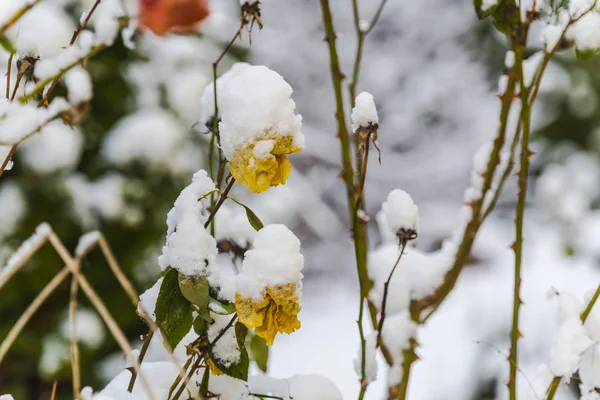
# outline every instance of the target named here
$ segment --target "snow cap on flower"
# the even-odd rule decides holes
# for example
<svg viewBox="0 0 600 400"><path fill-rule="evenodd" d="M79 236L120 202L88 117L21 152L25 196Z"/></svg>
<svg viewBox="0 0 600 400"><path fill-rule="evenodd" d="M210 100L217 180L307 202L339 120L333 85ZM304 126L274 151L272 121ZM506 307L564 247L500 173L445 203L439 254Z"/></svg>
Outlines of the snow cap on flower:
<svg viewBox="0 0 600 400"><path fill-rule="evenodd" d="M169 266L176 269L182 274L188 276L206 276L211 286L218 285L218 266L216 262L217 248L215 239L210 235L204 227L208 217L207 208L208 198L199 199L215 189L214 184L205 171L201 170L194 174L192 183L183 189L167 216L167 226L168 226L166 243L158 260L163 271Z"/></svg>
<svg viewBox="0 0 600 400"><path fill-rule="evenodd" d="M264 338L268 345L272 344L277 332L291 333L300 327L300 322L297 317L300 307L302 270L304 263L304 258L300 252L300 240L283 224L268 225L260 230L256 236L252 249L246 252L241 271L237 278L236 293L236 308L239 320L249 328L255 328L256 334Z"/></svg>
<svg viewBox="0 0 600 400"><path fill-rule="evenodd" d="M419 222L418 209L414 202L408 193L400 189L396 189L389 193L387 200L382 204L382 211L388 226L392 231L400 240L405 239L414 239L418 235L419 227Z"/></svg>
<svg viewBox="0 0 600 400"><path fill-rule="evenodd" d="M250 66L237 73L219 92L219 106L222 113L219 128L222 149L226 158L229 160L231 173L237 181L257 193L265 191L270 187L285 183L291 171L291 165L286 155L304 150L304 137L301 132L301 116L295 114L295 103L291 98L292 88L279 74L263 66Z"/></svg>
<svg viewBox="0 0 600 400"><path fill-rule="evenodd" d="M352 129L354 133L361 127L369 128L369 125L374 126L378 125L378 116L373 96L367 92L362 92L356 97L355 106L351 111Z"/></svg>
<svg viewBox="0 0 600 400"><path fill-rule="evenodd" d="M202 126L202 130L205 128L212 130L212 120L214 116L215 107L214 102L214 82L210 82L205 88L201 97L200 104L200 118L199 120ZM217 93L221 94L230 81L246 69L251 66L249 63L243 62L237 62L232 65L230 69L219 77L216 81ZM218 110L219 114L219 119L222 113L221 104L221 99L217 98L220 106Z"/></svg>

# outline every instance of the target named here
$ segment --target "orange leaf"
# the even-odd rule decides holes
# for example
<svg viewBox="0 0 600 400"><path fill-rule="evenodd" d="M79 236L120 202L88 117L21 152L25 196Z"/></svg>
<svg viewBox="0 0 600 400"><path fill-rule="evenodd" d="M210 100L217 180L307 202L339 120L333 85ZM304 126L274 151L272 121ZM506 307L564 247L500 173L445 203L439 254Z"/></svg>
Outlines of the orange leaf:
<svg viewBox="0 0 600 400"><path fill-rule="evenodd" d="M175 29L179 31L191 30L195 25L205 19L209 14L209 9L207 0L140 0L140 25L147 27L157 35L161 36Z"/></svg>

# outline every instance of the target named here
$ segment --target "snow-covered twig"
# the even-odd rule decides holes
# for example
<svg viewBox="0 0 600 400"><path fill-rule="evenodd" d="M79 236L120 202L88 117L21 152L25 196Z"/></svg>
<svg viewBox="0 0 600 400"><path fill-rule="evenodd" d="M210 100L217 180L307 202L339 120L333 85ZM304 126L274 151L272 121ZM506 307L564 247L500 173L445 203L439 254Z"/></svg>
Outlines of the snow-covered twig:
<svg viewBox="0 0 600 400"><path fill-rule="evenodd" d="M19 9L11 16L4 22L0 26L0 36L3 36L6 30L13 26L23 15L36 5L41 0L29 0Z"/></svg>

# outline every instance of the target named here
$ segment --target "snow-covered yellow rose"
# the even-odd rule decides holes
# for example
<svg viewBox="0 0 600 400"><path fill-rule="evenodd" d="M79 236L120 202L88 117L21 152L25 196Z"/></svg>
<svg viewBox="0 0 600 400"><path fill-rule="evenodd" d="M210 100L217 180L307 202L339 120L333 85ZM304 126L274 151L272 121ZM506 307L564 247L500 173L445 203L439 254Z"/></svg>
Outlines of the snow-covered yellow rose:
<svg viewBox="0 0 600 400"><path fill-rule="evenodd" d="M239 321L250 329L254 328L257 335L265 339L267 345L272 345L275 337L277 333L291 333L300 328L301 324L297 316L301 309L296 292L297 289L296 284L290 283L289 284L265 288L265 294L263 299L258 301L250 298L245 298L237 294L235 303Z"/></svg>
<svg viewBox="0 0 600 400"><path fill-rule="evenodd" d="M267 190L271 187L285 183L291 172L291 163L285 155L301 151L303 149L294 145L294 138L291 136L267 136L241 149L236 150L233 157L230 161L230 171L233 176L239 183L243 184L249 189L256 193L260 193Z"/></svg>

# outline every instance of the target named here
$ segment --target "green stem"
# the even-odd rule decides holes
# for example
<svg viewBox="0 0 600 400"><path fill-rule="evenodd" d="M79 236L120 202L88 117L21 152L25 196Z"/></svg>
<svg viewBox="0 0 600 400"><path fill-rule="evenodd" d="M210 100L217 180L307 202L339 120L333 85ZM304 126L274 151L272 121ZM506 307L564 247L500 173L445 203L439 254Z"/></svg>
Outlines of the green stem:
<svg viewBox="0 0 600 400"><path fill-rule="evenodd" d="M150 330L148 334L147 333L138 357L138 364L141 366L146 354L150 344L152 338L154 334L154 331ZM128 392L132 392L136 381L137 375L136 371L133 369L128 388Z"/></svg>
<svg viewBox="0 0 600 400"><path fill-rule="evenodd" d="M515 50L516 54L516 64L519 77L520 86L521 110L520 120L522 125L521 149L517 207L516 212L515 231L516 237L513 248L515 254L514 277L513 303L511 337L511 345L509 355L509 379L508 383L509 395L509 400L516 400L517 396L518 346L518 341L521 336L519 329L519 322L520 308L522 301L520 297L521 287L521 280L523 252L523 230L528 178L530 164L529 159L530 155L529 148L530 126L531 111L528 100L528 89L525 85L524 79L523 66L524 48L520 47Z"/></svg>

